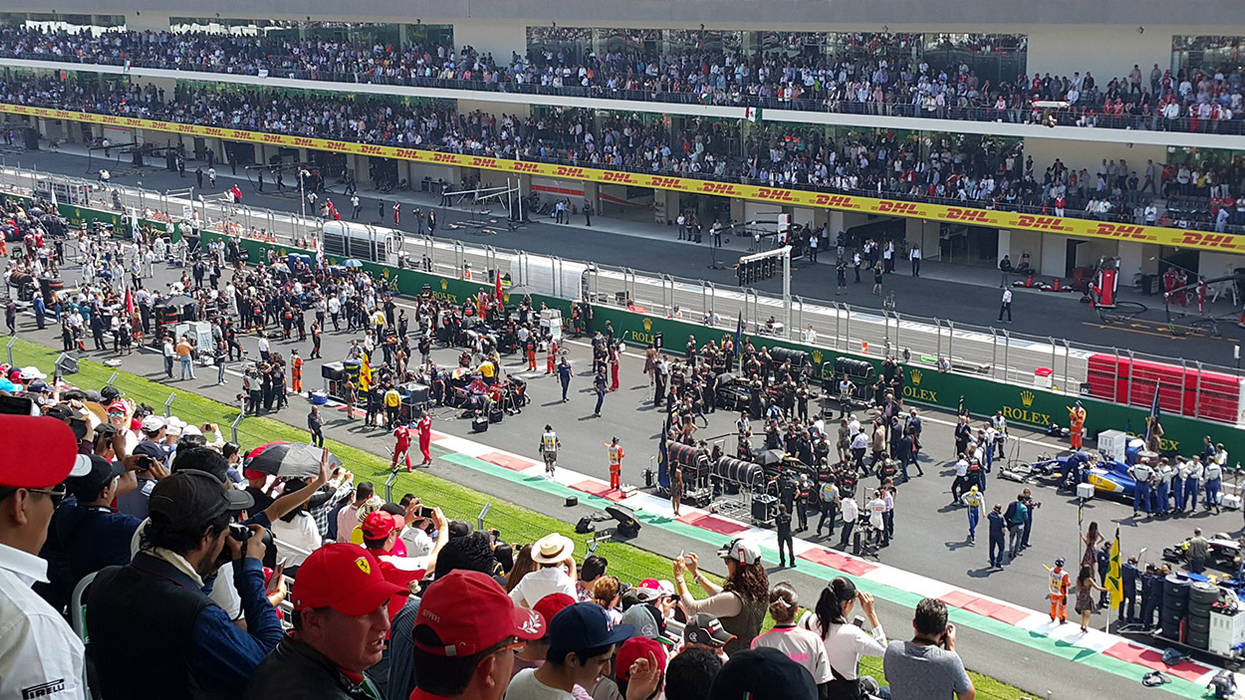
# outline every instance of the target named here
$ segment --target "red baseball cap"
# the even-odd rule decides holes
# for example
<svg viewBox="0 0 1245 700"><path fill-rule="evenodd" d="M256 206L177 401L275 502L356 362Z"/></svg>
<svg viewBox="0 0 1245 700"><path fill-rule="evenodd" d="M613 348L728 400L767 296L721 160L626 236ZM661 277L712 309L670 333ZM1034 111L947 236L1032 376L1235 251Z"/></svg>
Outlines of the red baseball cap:
<svg viewBox="0 0 1245 700"><path fill-rule="evenodd" d="M73 432L65 422L51 417L2 414L0 418L0 435L4 435L4 449L0 450L0 486L45 489L61 483L67 478L76 461L78 445Z"/></svg>
<svg viewBox="0 0 1245 700"><path fill-rule="evenodd" d="M395 529L396 525L395 520L393 515L384 511L376 511L367 515L362 522L361 527L364 538L368 540L377 540L387 538L390 533Z"/></svg>
<svg viewBox="0 0 1245 700"><path fill-rule="evenodd" d="M292 594L292 602L295 610L328 607L348 616L361 616L376 610L396 595L409 595L409 589L386 580L376 559L362 547L347 543L326 544L317 549L307 558L299 569Z"/></svg>
<svg viewBox="0 0 1245 700"><path fill-rule="evenodd" d="M651 652L656 661L658 673L665 673L668 656L665 647L659 642L648 637L636 636L627 640L620 646L615 663L615 673L618 680L627 681L630 677L630 669L635 660L647 658Z"/></svg>
<svg viewBox="0 0 1245 700"><path fill-rule="evenodd" d="M414 627L428 626L441 642L441 646L421 644L417 635L414 643L422 650L431 654L449 657L468 657L488 649L511 636L528 642L542 638L546 631L546 620L539 612L516 607L502 587L488 575L477 571L455 570L437 579L423 594Z"/></svg>
<svg viewBox="0 0 1245 700"><path fill-rule="evenodd" d="M555 615L563 609L576 603L575 599L564 593L556 592L545 595L531 608L539 613L547 621L552 620Z"/></svg>

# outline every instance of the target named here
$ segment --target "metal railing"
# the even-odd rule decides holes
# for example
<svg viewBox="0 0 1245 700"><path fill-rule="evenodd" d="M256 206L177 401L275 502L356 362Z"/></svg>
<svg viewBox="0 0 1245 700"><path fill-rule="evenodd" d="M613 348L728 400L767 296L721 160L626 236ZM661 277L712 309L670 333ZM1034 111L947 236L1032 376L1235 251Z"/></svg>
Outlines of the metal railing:
<svg viewBox="0 0 1245 700"><path fill-rule="evenodd" d="M774 335L793 342L804 342L810 327L815 337L812 346L879 357L895 356L913 364L981 377L1013 385L1040 386L1064 394L1080 394L1089 377L1089 358L1097 354L1130 361L1145 360L1191 369L1240 375L1240 369L1198 361L1140 353L1126 348L1102 347L953 320L903 313L888 302L882 309L860 308L847 303L793 297L792 326L768 332L769 320L784 318L783 300L757 291L666 274L646 273L629 268L451 240L407 235L403 240L403 254L408 266L451 278L481 280L492 269L511 276L513 293L530 293L572 299L587 293L596 304L625 304L639 313L708 326L702 342L717 334L732 335L741 316L748 333ZM192 206L199 228L291 245L316 239L322 221L292 214L220 202L194 201L121 186L100 187L99 183L14 168L0 168L0 187L28 195L39 178L89 186L90 207L115 210L112 192L117 191L123 208L146 205L150 218L180 220L186 206ZM1211 420L1221 420L1204 414L1200 382L1192 392L1181 391L1181 413ZM1134 395L1131 385L1125 397L1128 404L1149 407L1154 394ZM1049 386L1034 373L1049 368ZM1119 395L1118 376L1114 394Z"/></svg>

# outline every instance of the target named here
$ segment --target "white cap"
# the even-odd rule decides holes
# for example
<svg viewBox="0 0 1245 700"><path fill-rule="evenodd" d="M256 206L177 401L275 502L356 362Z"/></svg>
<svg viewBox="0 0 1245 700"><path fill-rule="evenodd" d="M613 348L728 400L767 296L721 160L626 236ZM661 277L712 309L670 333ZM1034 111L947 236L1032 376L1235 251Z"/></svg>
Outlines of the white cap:
<svg viewBox="0 0 1245 700"><path fill-rule="evenodd" d="M20 378L24 381L36 379L44 379L48 376L35 366L28 366L21 369L20 374Z"/></svg>
<svg viewBox="0 0 1245 700"><path fill-rule="evenodd" d="M745 564L756 564L760 562L761 556L761 551L756 545L741 538L736 538L722 548L718 550L718 556L722 558L730 558Z"/></svg>
<svg viewBox="0 0 1245 700"><path fill-rule="evenodd" d="M163 418L155 415L149 415L144 417L141 423L141 429L145 432L155 432L167 426Z"/></svg>
<svg viewBox="0 0 1245 700"><path fill-rule="evenodd" d="M175 416L172 416L167 419L166 432L172 435L181 435L187 424Z"/></svg>
<svg viewBox="0 0 1245 700"><path fill-rule="evenodd" d="M188 436L195 435L202 436L201 430L196 426L187 424L182 430L182 436Z"/></svg>

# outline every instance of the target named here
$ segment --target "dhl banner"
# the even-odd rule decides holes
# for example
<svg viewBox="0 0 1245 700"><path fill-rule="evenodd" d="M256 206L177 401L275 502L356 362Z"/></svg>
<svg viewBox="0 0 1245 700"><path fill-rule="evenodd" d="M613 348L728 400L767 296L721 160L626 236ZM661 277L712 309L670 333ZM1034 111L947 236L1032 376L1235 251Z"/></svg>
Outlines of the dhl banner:
<svg viewBox="0 0 1245 700"><path fill-rule="evenodd" d="M652 188L800 206L952 222L1007 229L1047 232L1070 236L1156 244L1222 252L1245 253L1245 237L1210 232L998 211L979 208L888 200L868 197L719 182L687 178L513 160L232 129L0 103L0 113L92 123L113 127L143 129L221 139L483 169L495 171Z"/></svg>

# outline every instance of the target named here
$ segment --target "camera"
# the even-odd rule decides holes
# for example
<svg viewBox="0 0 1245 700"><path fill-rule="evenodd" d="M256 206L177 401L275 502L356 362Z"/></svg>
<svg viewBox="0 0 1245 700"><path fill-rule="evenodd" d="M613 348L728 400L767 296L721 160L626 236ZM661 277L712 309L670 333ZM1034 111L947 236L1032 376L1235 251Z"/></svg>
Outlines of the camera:
<svg viewBox="0 0 1245 700"><path fill-rule="evenodd" d="M246 543L254 533L245 525L238 523L229 523L229 536L240 543Z"/></svg>

